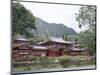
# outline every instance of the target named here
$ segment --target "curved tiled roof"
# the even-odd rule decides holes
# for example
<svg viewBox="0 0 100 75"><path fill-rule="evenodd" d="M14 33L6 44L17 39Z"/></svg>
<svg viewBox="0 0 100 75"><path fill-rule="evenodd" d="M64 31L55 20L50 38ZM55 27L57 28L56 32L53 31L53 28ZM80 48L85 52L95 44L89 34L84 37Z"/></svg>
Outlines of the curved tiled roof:
<svg viewBox="0 0 100 75"><path fill-rule="evenodd" d="M50 41L58 43L71 44L75 43L70 41L65 41L64 39L56 37L49 37L49 39L43 42L38 43L38 44L42 44L47 42Z"/></svg>
<svg viewBox="0 0 100 75"><path fill-rule="evenodd" d="M48 39L54 42L63 43L67 43L65 44L72 43L70 44L74 43L70 41L66 41L63 39L61 38L51 37Z"/></svg>

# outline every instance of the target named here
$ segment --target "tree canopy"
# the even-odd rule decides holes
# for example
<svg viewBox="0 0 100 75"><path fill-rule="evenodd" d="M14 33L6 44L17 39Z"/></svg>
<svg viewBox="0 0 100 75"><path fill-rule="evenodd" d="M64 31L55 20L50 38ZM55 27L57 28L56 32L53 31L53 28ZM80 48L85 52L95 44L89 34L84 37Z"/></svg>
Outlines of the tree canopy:
<svg viewBox="0 0 100 75"><path fill-rule="evenodd" d="M13 36L18 34L22 35L26 37L30 37L34 35L31 33L31 29L33 29L34 28L35 30L35 18L31 12L25 8L22 4L18 3L12 3L12 32Z"/></svg>
<svg viewBox="0 0 100 75"><path fill-rule="evenodd" d="M82 6L80 9L78 14L76 14L77 16L76 17L76 21L78 21L78 24L80 28L85 26L85 30L95 30L96 24L96 7L94 6Z"/></svg>
<svg viewBox="0 0 100 75"><path fill-rule="evenodd" d="M80 12L76 14L76 21L78 21L79 28L84 28L84 30L79 33L79 42L80 42L82 46L87 47L89 48L91 56L92 55L94 55L96 50L96 7L94 6L82 6L79 11Z"/></svg>

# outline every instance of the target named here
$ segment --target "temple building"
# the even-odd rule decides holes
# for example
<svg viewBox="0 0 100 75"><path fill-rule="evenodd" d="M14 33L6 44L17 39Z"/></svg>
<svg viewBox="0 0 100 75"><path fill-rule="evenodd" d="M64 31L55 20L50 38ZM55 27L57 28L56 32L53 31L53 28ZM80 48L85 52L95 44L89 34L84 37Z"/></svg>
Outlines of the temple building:
<svg viewBox="0 0 100 75"><path fill-rule="evenodd" d="M88 50L84 49L85 48L80 48L80 46L78 43L76 46L75 42L67 41L63 40L65 39L54 37L50 37L49 39L43 42L37 43L40 45L47 47L49 49L47 53L47 56L58 56L69 55L73 56L80 55L88 55Z"/></svg>
<svg viewBox="0 0 100 75"><path fill-rule="evenodd" d="M89 55L88 52L89 51L83 48L82 49L78 47L81 45L77 44L77 46L74 42L68 41L66 41L61 38L53 37L49 37L47 41L46 39L46 41L35 44L31 44L30 41L22 37L17 37L19 38L14 38L12 45L12 50L13 48L12 53L12 58L15 60L24 60L24 59L29 61L34 56L49 56L53 57L68 55L72 56L83 55Z"/></svg>

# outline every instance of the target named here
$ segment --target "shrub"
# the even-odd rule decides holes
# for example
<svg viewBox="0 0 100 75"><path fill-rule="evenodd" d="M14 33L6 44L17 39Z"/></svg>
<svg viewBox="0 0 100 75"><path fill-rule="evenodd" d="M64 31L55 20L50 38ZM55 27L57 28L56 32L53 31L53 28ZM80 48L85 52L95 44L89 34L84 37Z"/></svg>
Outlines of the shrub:
<svg viewBox="0 0 100 75"><path fill-rule="evenodd" d="M71 60L72 59L62 59L61 61L60 59L60 64L61 64L63 68L69 67Z"/></svg>
<svg viewBox="0 0 100 75"><path fill-rule="evenodd" d="M27 67L26 70L31 70L31 67Z"/></svg>

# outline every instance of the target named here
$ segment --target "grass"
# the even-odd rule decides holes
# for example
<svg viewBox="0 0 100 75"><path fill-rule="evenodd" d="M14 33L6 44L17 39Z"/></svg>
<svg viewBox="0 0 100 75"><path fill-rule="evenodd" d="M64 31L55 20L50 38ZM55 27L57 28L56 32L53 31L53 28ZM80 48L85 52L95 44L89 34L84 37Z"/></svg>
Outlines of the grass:
<svg viewBox="0 0 100 75"><path fill-rule="evenodd" d="M95 64L95 59L91 59L91 56L62 56L58 57L35 57L34 56L33 61L36 61L37 63L37 61L41 63L30 64L32 65L27 66L23 65L25 66L19 66L15 67L16 69L23 70L23 69L26 70L31 70L33 68L34 69L47 68L61 68L61 67L65 68L74 66L78 67L79 66L91 65ZM59 62L54 64L55 59L56 60Z"/></svg>

